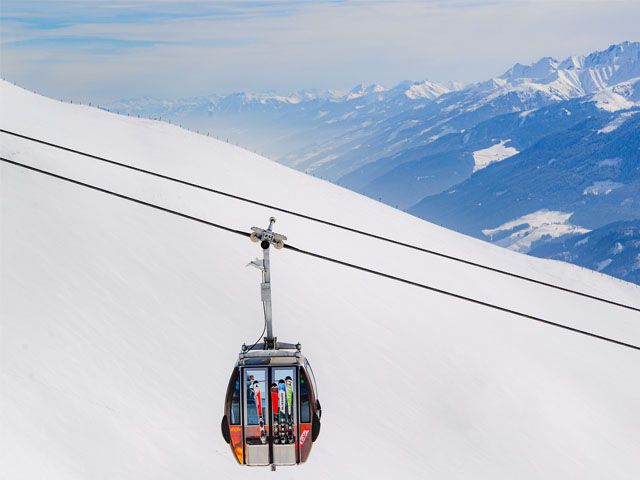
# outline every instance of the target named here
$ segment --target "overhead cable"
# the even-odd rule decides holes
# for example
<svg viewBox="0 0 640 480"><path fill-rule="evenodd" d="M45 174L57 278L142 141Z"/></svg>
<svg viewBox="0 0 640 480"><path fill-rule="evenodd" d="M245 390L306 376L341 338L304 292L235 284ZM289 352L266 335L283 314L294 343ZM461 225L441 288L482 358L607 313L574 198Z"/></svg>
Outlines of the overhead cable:
<svg viewBox="0 0 640 480"><path fill-rule="evenodd" d="M634 306L559 285L512 272L434 250L408 243L330 221L299 212L287 209L234 194L163 174L71 148L0 128L0 132L34 142L127 169L159 178L247 203L267 208L301 218L375 239L435 256L521 280L573 294L640 313L640 307Z"/></svg>
<svg viewBox="0 0 640 480"><path fill-rule="evenodd" d="M587 331L544 319L540 317L497 305L450 291L400 277L310 251L299 248L285 243L284 248L294 252L326 261L392 280L482 306L531 320L579 334L635 350L640 350L639 346ZM77 185L81 186L158 210L164 212L245 237L249 237L250 233L219 224L135 198L100 187L22 163L1 157L1 161L36 172Z"/></svg>

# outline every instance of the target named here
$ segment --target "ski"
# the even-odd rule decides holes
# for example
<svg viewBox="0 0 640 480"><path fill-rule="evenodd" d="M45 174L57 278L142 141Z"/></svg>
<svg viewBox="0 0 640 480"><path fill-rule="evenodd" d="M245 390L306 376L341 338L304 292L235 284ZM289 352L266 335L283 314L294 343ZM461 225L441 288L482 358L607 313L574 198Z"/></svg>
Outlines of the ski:
<svg viewBox="0 0 640 480"><path fill-rule="evenodd" d="M279 411L279 402L278 387L276 383L271 383L271 396L272 414L272 418L273 432L272 437L275 444L280 443L279 434L279 427L278 423Z"/></svg>
<svg viewBox="0 0 640 480"><path fill-rule="evenodd" d="M260 441L262 444L266 444L267 438L267 434L265 428L264 414L263 411L261 393L260 386L258 381L254 381L253 386L254 397L256 405L257 412L259 419L260 437Z"/></svg>
<svg viewBox="0 0 640 480"><path fill-rule="evenodd" d="M286 410L287 406L286 401L286 389L285 380L279 379L277 387L278 393L279 415L279 428L278 426L279 434L279 443L283 444L287 443L286 424Z"/></svg>
<svg viewBox="0 0 640 480"><path fill-rule="evenodd" d="M286 394L287 418L287 443L294 443L293 422L293 379L288 375L285 379L285 390Z"/></svg>

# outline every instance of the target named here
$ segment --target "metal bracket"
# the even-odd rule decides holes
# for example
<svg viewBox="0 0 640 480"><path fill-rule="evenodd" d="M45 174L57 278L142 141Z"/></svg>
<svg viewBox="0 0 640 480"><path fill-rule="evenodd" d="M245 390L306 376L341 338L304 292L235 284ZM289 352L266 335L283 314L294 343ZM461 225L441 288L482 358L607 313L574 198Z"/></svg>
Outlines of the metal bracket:
<svg viewBox="0 0 640 480"><path fill-rule="evenodd" d="M262 271L264 271L264 264L263 260L256 258L256 259L250 262L245 267L252 266Z"/></svg>

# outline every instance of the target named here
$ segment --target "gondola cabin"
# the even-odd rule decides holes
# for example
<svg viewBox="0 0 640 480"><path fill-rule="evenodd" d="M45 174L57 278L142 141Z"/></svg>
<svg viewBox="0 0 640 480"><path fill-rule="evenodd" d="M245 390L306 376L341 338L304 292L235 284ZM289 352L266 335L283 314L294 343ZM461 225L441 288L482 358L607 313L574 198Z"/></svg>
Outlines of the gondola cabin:
<svg viewBox="0 0 640 480"><path fill-rule="evenodd" d="M300 345L276 344L267 349L263 343L250 350L244 346L230 379L227 390L222 423L222 434L239 464L251 466L283 466L303 463L308 459L313 443L318 437L320 430L321 407L317 397L314 377L310 365L301 352Z"/></svg>
<svg viewBox="0 0 640 480"><path fill-rule="evenodd" d="M272 320L270 266L270 248L283 249L287 238L272 231L276 219L271 216L267 230L252 226L250 238L253 242L259 243L263 253L263 260L256 259L248 264L262 271L261 296L265 317L264 342L247 348L244 344L228 385L221 427L224 439L230 446L238 464L252 466L270 466L274 471L277 466L296 465L305 462L308 458L313 444L320 432L321 407L317 397L317 389L310 364L302 354L300 345L280 343L273 334Z"/></svg>

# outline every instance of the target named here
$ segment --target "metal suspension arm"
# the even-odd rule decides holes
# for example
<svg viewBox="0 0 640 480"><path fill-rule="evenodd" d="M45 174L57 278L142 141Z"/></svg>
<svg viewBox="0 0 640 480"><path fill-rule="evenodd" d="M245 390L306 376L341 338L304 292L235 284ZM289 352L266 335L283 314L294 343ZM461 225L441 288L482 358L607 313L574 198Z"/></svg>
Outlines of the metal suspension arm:
<svg viewBox="0 0 640 480"><path fill-rule="evenodd" d="M270 246L273 245L276 249L280 249L284 246L284 242L287 238L283 235L275 233L272 229L276 219L271 216L268 226L266 230L255 227L251 228L252 232L250 237L253 242L260 242L263 252L263 260L257 259L250 263L262 271L261 298L263 303L266 326L266 334L265 343L267 349L276 349L276 338L273 334L272 317L271 283L270 280Z"/></svg>

